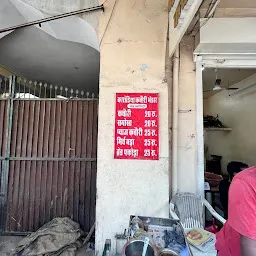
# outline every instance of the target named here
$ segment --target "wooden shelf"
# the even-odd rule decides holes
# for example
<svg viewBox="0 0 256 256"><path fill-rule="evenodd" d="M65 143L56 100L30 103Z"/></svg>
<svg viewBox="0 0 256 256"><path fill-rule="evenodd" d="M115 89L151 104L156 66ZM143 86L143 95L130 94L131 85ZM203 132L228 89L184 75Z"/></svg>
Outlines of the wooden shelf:
<svg viewBox="0 0 256 256"><path fill-rule="evenodd" d="M206 127L208 128L204 128L204 130L209 131L232 131L232 128L225 128L211 127Z"/></svg>

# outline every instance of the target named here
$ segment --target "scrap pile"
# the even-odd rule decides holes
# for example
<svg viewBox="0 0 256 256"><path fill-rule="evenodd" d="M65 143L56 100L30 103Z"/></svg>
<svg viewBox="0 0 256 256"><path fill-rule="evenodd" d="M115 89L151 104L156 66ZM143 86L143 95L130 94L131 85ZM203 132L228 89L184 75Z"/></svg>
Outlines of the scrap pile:
<svg viewBox="0 0 256 256"><path fill-rule="evenodd" d="M204 117L204 127L207 128L213 128L211 127L218 128L225 128L225 127L219 119L217 114L217 117L209 116L210 115Z"/></svg>

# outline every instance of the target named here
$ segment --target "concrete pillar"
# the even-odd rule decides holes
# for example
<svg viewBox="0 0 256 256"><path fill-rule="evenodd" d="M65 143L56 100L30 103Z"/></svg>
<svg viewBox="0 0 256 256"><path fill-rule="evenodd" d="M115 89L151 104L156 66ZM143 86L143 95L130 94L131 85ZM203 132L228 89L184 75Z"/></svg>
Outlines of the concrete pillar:
<svg viewBox="0 0 256 256"><path fill-rule="evenodd" d="M100 30L101 53L100 95L99 104L98 168L97 175L96 235L96 254L101 255L106 238L112 240L112 249L115 249L115 234L122 232L128 227L129 216L133 214L151 216L168 217L169 187L169 173L168 168L169 164L168 125L168 90L165 78L165 58L168 18L167 1L163 0L156 1L152 0L143 1L129 0L107 0L105 12L101 15ZM117 160L113 158L114 148L115 92L158 92L160 96L159 114L160 124L160 157L159 161L137 160ZM144 70L140 68L144 63L147 68Z"/></svg>
<svg viewBox="0 0 256 256"><path fill-rule="evenodd" d="M180 63L179 86L179 107L178 148L178 188L180 192L188 192L197 193L197 160L196 155L197 150L196 145L196 85L195 68L195 64L193 60L194 42L194 37L190 36L184 36L180 44Z"/></svg>

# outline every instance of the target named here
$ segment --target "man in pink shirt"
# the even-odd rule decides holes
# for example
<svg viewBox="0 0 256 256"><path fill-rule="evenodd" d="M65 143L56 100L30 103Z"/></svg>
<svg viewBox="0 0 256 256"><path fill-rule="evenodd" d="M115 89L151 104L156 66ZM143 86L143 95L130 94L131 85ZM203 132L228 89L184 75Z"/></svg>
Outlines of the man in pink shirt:
<svg viewBox="0 0 256 256"><path fill-rule="evenodd" d="M216 248L219 252L218 256L256 256L256 165L243 171L237 174L234 178L231 184L229 191L229 214L228 219L224 226L218 234L217 232L217 237Z"/></svg>

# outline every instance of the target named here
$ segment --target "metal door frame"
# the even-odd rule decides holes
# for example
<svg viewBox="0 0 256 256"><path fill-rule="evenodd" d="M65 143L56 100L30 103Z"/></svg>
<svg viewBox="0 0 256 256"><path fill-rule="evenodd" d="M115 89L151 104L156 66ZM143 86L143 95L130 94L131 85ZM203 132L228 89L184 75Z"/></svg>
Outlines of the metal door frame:
<svg viewBox="0 0 256 256"><path fill-rule="evenodd" d="M206 53L200 53L194 52L194 60L196 67L196 109L197 117L196 115L197 148L197 171L198 193L204 198L204 143L203 112L203 80L202 75L203 69L208 68L216 68L220 69L231 68L239 68L241 69L256 68L256 55L247 53L234 53L232 54L223 52L218 54L205 52Z"/></svg>
<svg viewBox="0 0 256 256"><path fill-rule="evenodd" d="M8 194L7 196L8 186L9 167L10 161L10 154L11 134L12 126L13 108L13 104L15 85L15 78L16 77L12 76L9 79L9 88L8 92L10 96L9 98L5 99L8 103L7 104L7 124L5 134L6 132L6 143L5 147L6 149L5 156L1 157L0 155L0 161L4 162L3 163L3 167L1 171L1 175L0 194L0 233L4 232L7 218L7 207L8 201L7 203Z"/></svg>

